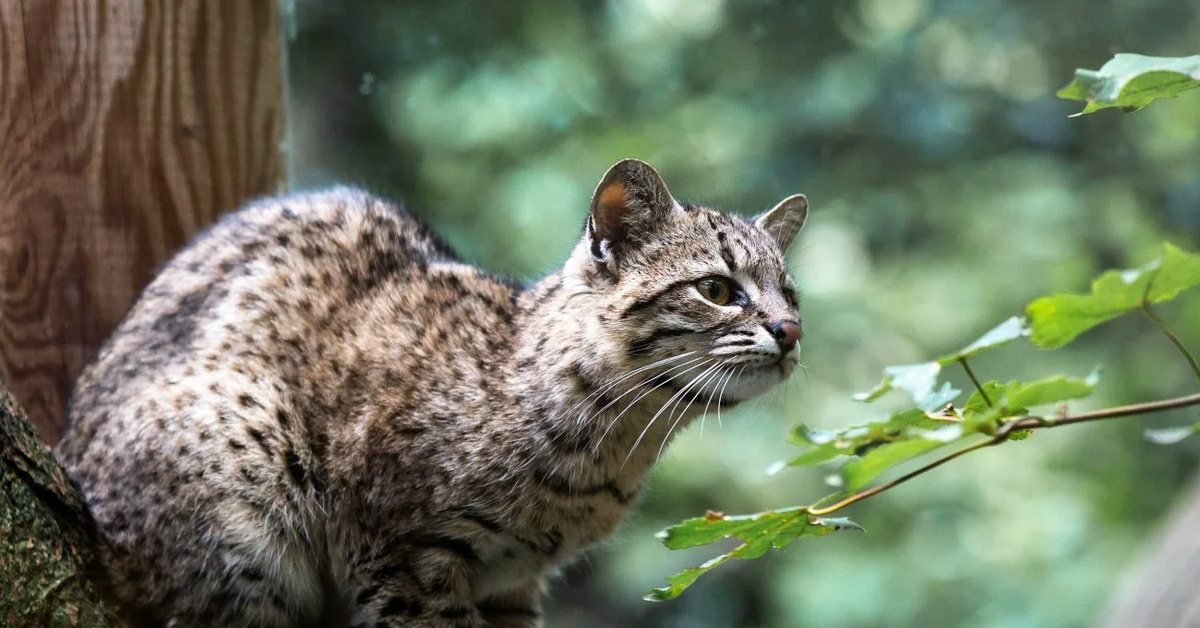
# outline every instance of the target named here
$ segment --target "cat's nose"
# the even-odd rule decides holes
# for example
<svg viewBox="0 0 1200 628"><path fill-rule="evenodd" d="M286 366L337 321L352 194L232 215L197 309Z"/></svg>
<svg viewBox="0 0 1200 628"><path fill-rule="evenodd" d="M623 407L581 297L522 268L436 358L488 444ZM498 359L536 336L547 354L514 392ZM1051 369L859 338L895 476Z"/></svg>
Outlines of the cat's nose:
<svg viewBox="0 0 1200 628"><path fill-rule="evenodd" d="M801 326L798 322L789 320L776 322L768 327L768 329L779 345L782 352L786 354L794 348L798 342L802 334Z"/></svg>

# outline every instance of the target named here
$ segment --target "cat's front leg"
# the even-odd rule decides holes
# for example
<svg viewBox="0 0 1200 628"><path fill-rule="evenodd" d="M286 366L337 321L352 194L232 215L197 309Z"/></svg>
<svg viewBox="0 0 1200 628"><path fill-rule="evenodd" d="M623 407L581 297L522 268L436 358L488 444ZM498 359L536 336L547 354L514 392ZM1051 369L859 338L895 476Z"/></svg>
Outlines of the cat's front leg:
<svg viewBox="0 0 1200 628"><path fill-rule="evenodd" d="M478 602L477 607L481 614L487 628L542 628L541 608L542 588L538 581L521 588L490 596Z"/></svg>

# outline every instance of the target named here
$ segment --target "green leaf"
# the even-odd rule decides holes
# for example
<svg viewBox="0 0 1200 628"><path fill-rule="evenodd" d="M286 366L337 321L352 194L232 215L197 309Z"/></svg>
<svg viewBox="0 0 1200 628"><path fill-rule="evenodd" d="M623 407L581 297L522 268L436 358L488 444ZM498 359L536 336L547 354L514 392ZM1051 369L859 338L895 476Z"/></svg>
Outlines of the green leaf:
<svg viewBox="0 0 1200 628"><path fill-rule="evenodd" d="M731 537L740 539L744 542L733 550L712 559L697 567L686 569L668 578L668 586L654 589L644 597L650 601L662 601L675 598L705 573L732 558L750 559L762 556L770 549L782 549L798 538L823 536L842 529L854 529L862 531L861 527L846 518L819 519L811 516L806 508L797 507L740 516L726 516L713 513L706 516L685 520L658 533L657 537L670 549L681 549L710 544Z"/></svg>
<svg viewBox="0 0 1200 628"><path fill-rule="evenodd" d="M800 423L793 427L790 437L791 442L795 444L818 446L828 444L840 438L842 433L841 431L830 430L819 428L811 428L802 423Z"/></svg>
<svg viewBox="0 0 1200 628"><path fill-rule="evenodd" d="M892 390L898 389L906 392L916 405L924 410L931 411L941 408L961 394L960 390L954 388L947 383L943 383L942 387L935 390L938 375L942 367L938 360L919 364L892 366L884 368L884 379L872 390L854 395L853 400L867 402L874 401Z"/></svg>
<svg viewBox="0 0 1200 628"><path fill-rule="evenodd" d="M912 410L898 413L892 418L900 428L892 431L890 439L869 450L859 458L844 465L841 471L845 490L856 491L897 465L927 453L944 445L984 431L987 424L995 427L996 422L1005 417L1027 414L1027 407L1049 404L1088 396L1093 392L1098 380L1098 371L1085 378L1055 376L1028 382L1013 381L1005 384L990 381L983 384L983 389L992 405L988 405L977 389L961 410L962 423L940 424L921 412L924 421L916 421L918 411ZM845 449L854 446L861 450L865 443L848 437ZM1013 440L1018 440L1028 435L1019 435ZM845 433L853 433L853 427Z"/></svg>
<svg viewBox="0 0 1200 628"><path fill-rule="evenodd" d="M812 466L838 457L843 453L837 441L841 438L841 432L809 427L801 423L793 427L789 440L794 444L813 447L808 451L787 463L787 466Z"/></svg>
<svg viewBox="0 0 1200 628"><path fill-rule="evenodd" d="M965 428L969 432L981 431L982 426L990 423L995 427L995 421L1005 417L1028 414L1026 408L1085 397L1092 393L1099 380L1099 371L1095 370L1084 378L1054 376L1029 382L1011 381L1003 385L994 381L985 382L982 387L992 405L988 405L978 391L974 392L961 411Z"/></svg>
<svg viewBox="0 0 1200 628"><path fill-rule="evenodd" d="M801 524L806 526L808 522L807 511L803 506L746 515L733 516L711 513L705 516L688 519L660 531L655 535L668 549L679 550L714 543L733 536L745 539L742 535L761 535L764 530L781 521L789 525Z"/></svg>
<svg viewBox="0 0 1200 628"><path fill-rule="evenodd" d="M1188 90L1200 86L1200 55L1188 57L1156 57L1125 53L1117 54L1097 71L1077 68L1073 82L1056 92L1059 98L1070 100L1087 101L1084 108L1077 116L1112 107L1119 107L1126 111L1137 111L1155 100L1175 97Z"/></svg>
<svg viewBox="0 0 1200 628"><path fill-rule="evenodd" d="M914 438L879 446L858 459L848 463L843 467L841 472L847 491L856 491L861 488L892 467L945 445L948 442L942 439Z"/></svg>
<svg viewBox="0 0 1200 628"><path fill-rule="evenodd" d="M676 598L702 575L727 561L732 556L729 554L723 554L702 564L698 567L687 568L667 578L668 586L653 589L644 596L645 601L666 601Z"/></svg>
<svg viewBox="0 0 1200 628"><path fill-rule="evenodd" d="M1026 312L1031 322L1031 342L1042 348L1055 348L1065 345L1082 333L1102 323L1122 315L1139 306L1150 280L1146 269L1131 271L1109 271L1104 273L1093 282L1091 295L1061 294L1037 299L1027 306Z"/></svg>
<svg viewBox="0 0 1200 628"><path fill-rule="evenodd" d="M892 413L887 420L881 424L877 423L868 424L872 426L878 425L884 434L895 436L916 430L926 430L938 428L942 423L934 420L927 412L917 409L908 409ZM847 431L851 431L855 428L851 428Z"/></svg>
<svg viewBox="0 0 1200 628"><path fill-rule="evenodd" d="M1029 334L1028 325L1024 318L1019 316L1013 316L998 325L967 346L955 353L937 358L940 365L945 366L977 354L985 350L1000 346Z"/></svg>
<svg viewBox="0 0 1200 628"><path fill-rule="evenodd" d="M786 466L812 466L832 460L839 457L845 453L838 447L836 443L827 443L827 444L815 447L788 462Z"/></svg>
<svg viewBox="0 0 1200 628"><path fill-rule="evenodd" d="M1147 295L1147 299L1153 303L1160 303L1174 299L1178 294L1200 284L1200 255L1188 253L1169 243L1163 243L1164 252L1160 267Z"/></svg>
<svg viewBox="0 0 1200 628"><path fill-rule="evenodd" d="M857 401L868 402L874 401L894 389L901 389L908 393L915 401L931 394L941 367L936 361L935 361L919 364L891 366L884 368L884 379L870 391L854 395L853 399Z"/></svg>
<svg viewBox="0 0 1200 628"><path fill-rule="evenodd" d="M1028 334L1028 326L1022 317L1014 316L1001 323L959 351L938 357L935 361L917 364L885 367L883 380L870 391L854 395L853 400L865 402L875 401L891 390L902 389L923 410L934 411L953 401L962 392L945 383L937 389L937 379L943 367L968 358L985 350L1000 346Z"/></svg>
<svg viewBox="0 0 1200 628"><path fill-rule="evenodd" d="M943 408L950 403L960 395L962 391L954 387L947 382L943 382L941 387L935 392L926 396L917 403L920 409L928 412L932 412Z"/></svg>
<svg viewBox="0 0 1200 628"><path fill-rule="evenodd" d="M992 413L992 409L987 400L997 402L1001 400L1006 393L1005 386L995 381L989 381L982 384L983 391L986 395L986 400L978 389L973 392L960 410L965 423L974 424L979 422L980 417L988 416ZM1009 385L1017 383L1012 381Z"/></svg>
<svg viewBox="0 0 1200 628"><path fill-rule="evenodd" d="M1066 376L1056 376L1030 382L1012 382L1005 386L1004 394L1001 398L1002 405L1008 408L1022 408L1048 404L1085 397L1093 392L1098 382L1098 371L1094 371L1083 379Z"/></svg>
<svg viewBox="0 0 1200 628"><path fill-rule="evenodd" d="M1200 256L1183 251L1170 244L1164 244L1163 257L1141 268L1120 271L1114 270L1103 273L1093 282L1091 294L1059 294L1034 300L1025 309L1030 321L1031 341L1040 348L1058 348L1070 342L1087 330L1141 306L1143 299L1155 304L1171 300L1184 290L1200 285Z"/></svg>
<svg viewBox="0 0 1200 628"><path fill-rule="evenodd" d="M1016 429L1018 430L1013 430L1008 434L1007 439L1011 441L1018 441L1025 440L1033 434L1033 430L1027 429Z"/></svg>
<svg viewBox="0 0 1200 628"><path fill-rule="evenodd" d="M812 446L810 450L789 462L788 466L810 466L831 460L840 456L852 456L861 455L873 448L919 435L919 431L936 429L944 424L934 420L924 411L917 409L910 409L893 413L885 422L873 422L836 431L810 428L800 423L792 430L791 441L796 444Z"/></svg>
<svg viewBox="0 0 1200 628"><path fill-rule="evenodd" d="M1153 429L1146 429L1143 436L1149 441L1155 444L1164 445L1176 444L1200 431L1200 423L1190 426L1183 426L1167 428Z"/></svg>

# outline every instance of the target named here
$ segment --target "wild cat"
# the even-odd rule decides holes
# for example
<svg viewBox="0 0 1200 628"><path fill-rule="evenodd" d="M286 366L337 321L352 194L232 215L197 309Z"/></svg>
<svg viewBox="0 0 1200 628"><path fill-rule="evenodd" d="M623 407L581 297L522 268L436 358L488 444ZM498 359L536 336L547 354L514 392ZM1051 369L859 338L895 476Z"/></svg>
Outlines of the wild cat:
<svg viewBox="0 0 1200 628"><path fill-rule="evenodd" d="M807 217L807 200L796 194L751 220L675 200L653 168L635 159L614 164L596 188L581 237L560 270L526 287L468 265L418 221L385 200L348 188L256 201L204 232L162 269L78 383L69 406L69 427L57 453L80 488L107 543L102 557L133 621L146 626L304 626L539 627L542 582L558 566L609 535L624 517L663 446L707 405L730 406L763 393L789 376L798 360L801 329L796 290L783 256Z"/></svg>

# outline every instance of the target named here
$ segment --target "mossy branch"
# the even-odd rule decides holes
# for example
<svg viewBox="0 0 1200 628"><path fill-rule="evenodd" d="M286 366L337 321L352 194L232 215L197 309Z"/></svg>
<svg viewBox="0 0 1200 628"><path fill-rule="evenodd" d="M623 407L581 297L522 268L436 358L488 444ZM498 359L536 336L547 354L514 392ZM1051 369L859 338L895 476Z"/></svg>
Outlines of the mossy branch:
<svg viewBox="0 0 1200 628"><path fill-rule="evenodd" d="M0 623L6 626L69 627L122 627L126 625L117 615L116 606L105 600L103 579L96 558L96 537L81 497L47 446L39 440L35 429L7 391L0 387L0 582L4 583L6 594L0 597Z"/></svg>

